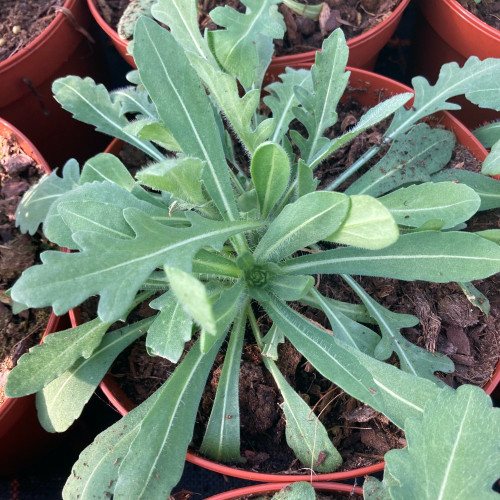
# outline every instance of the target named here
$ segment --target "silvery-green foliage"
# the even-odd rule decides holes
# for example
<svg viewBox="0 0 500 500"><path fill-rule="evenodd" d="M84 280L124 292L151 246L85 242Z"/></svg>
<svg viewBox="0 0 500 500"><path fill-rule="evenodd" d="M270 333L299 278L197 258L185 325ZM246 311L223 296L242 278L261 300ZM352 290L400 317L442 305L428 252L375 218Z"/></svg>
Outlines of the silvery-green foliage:
<svg viewBox="0 0 500 500"><path fill-rule="evenodd" d="M245 14L226 7L213 10L212 18L222 29L201 34L196 21L196 0L159 0L150 10L155 19L170 27L168 32L151 18L140 17L135 24L133 53L138 70L129 76L132 86L111 92L91 80L70 76L54 82L55 98L75 117L146 152L151 161L133 177L119 159L105 152L86 161L80 174L75 161L67 162L61 177L51 173L25 196L17 213L22 230L33 233L41 223L47 239L74 252L43 252L40 264L26 271L12 289L12 300L30 307L52 306L61 315L93 295L99 296L97 319L54 335L22 357L7 381L6 394L16 397L35 392L42 423L48 430L63 430L71 424L118 353L144 332L147 352L179 363L173 374L150 398L101 435L82 454L64 489L64 498L165 499L180 478L202 392L217 352L224 346L225 358L210 419L201 446L204 453L220 460L241 461L238 383L241 350L247 336L252 335L282 396L287 442L305 467L321 472L333 472L341 460L320 420L290 386L278 369L281 344L287 340L324 376L401 427L425 419L426 403L438 397L450 402L454 393L437 380L435 371L453 371L451 359L425 351L404 339L402 329L416 325L417 318L387 310L376 302L351 275L459 283L474 303L483 299L470 282L500 271L499 235L494 230L475 234L457 231L476 211L500 205L498 181L475 173L445 169L455 141L453 133L416 122L436 110L455 107L446 100L461 93L482 106L498 107L500 62L470 59L463 68L448 64L434 87L417 78L414 108L403 108L412 94L399 94L381 102L338 137L324 136L337 120L337 106L350 78L345 66L349 53L341 30L328 37L311 70L287 70L281 81L271 84L264 100L272 116L261 115L261 83L272 54L272 39L284 35L278 0L244 0ZM314 169L342 146L396 112L385 136L391 147L346 192L319 189ZM327 298L315 288L316 274L337 274L360 298L363 304L350 304ZM298 301L325 312L331 331L316 326L288 303ZM125 320L133 308L144 301L156 312L151 318L114 330L112 323ZM253 313L256 306L272 320L272 327L266 333ZM496 173L496 147L484 170ZM248 156L240 166L231 140ZM383 362L395 354L400 369ZM300 131L289 128L300 121Z"/></svg>

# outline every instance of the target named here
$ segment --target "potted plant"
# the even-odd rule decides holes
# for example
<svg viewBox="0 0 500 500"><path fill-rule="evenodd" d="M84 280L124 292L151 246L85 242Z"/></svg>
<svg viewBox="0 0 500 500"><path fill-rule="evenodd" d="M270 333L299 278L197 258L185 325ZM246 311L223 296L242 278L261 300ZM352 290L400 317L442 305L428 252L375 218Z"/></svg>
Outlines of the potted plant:
<svg viewBox="0 0 500 500"><path fill-rule="evenodd" d="M239 461L238 366L245 333L253 336L282 396L288 444L309 469L330 473L341 460L321 423L277 369L276 348L285 336L320 373L403 428L407 419L420 419L427 400L455 394L434 375L454 370L452 361L444 355L433 354L403 339L399 329L416 323L417 318L388 311L371 298L350 274L438 282L460 281L465 284L500 271L500 251L497 231L471 233L458 230L480 207L495 206L497 181L473 172L441 172L455 142L452 133L419 122L423 117L449 107L448 99L461 92L482 106L500 107L496 93L486 94L481 89L497 87L500 61L471 59L462 67L447 65L435 87L421 79L414 79L416 95L410 108L411 93L393 96L369 110L354 126L331 140L322 135L337 120L335 110L349 79L345 69L349 50L339 29L326 40L311 70L288 70L281 83L271 84L266 102L273 118L259 117L260 82L271 57L271 31L275 16L266 17L257 37L251 30L241 41L244 52L239 64L231 58L234 32L228 29L216 50L197 30L196 16L187 15L193 21L186 27L182 17L169 19L169 32L148 17L137 21L133 53L139 71L129 76L136 86L111 94L88 78L66 77L54 83L55 98L74 116L145 151L155 162L132 177L117 158L104 153L87 161L79 177L74 162L68 162L62 173L69 191L53 195L51 206L35 214L49 240L74 250L72 254L45 252L41 265L26 271L11 291L14 300L31 307L50 305L61 314L93 295L100 295L97 318L54 336L22 358L7 380L6 393L15 397L36 391L39 415L46 429L61 431L73 422L118 353L146 332L149 352L178 362L189 340L191 347L168 380L153 395L96 438L95 442L81 454L63 493L66 498L86 497L165 498L179 479L195 422L199 400L212 363L230 331L217 393L201 449L205 455L224 461ZM325 189L318 190L313 170L342 145L394 113L380 145L374 146ZM315 274L336 274L355 291L363 303L361 307L326 299L314 286ZM289 307L289 301L304 301L325 312L336 334L332 335ZM144 300L159 311L156 315L105 333ZM344 192L335 191L342 182L379 153L384 156ZM229 135L234 134L250 159L247 171L237 167ZM274 324L268 332L263 332L254 312L260 307ZM35 188L25 200L24 210L48 193ZM358 321L376 321L380 335ZM294 118L303 125L302 131L287 129ZM395 353L401 368L383 362ZM182 15L195 13L196 2L191 1ZM238 21L252 25L254 19L242 14ZM175 152L167 158L156 146ZM335 247L325 251L322 241L329 241ZM221 113L227 121L231 134L224 130ZM135 113L137 120L129 122L125 114ZM414 160L394 161L399 154Z"/></svg>
<svg viewBox="0 0 500 500"><path fill-rule="evenodd" d="M30 39L30 26L21 24L10 25L11 16L6 16L16 7L8 5L4 5L5 22L2 27L2 47L0 53L0 116L25 132L41 151L45 158L52 164L62 163L70 154L79 156L78 148L88 151L89 145L94 153L98 152L104 145L98 135L85 125L76 122L62 110L54 100L51 93L51 84L54 79L69 74L88 75L102 79L105 73L99 54L93 47L94 41L87 30L90 24L91 16L84 2L73 0L47 2L47 10L41 10L41 6L32 4L32 14L41 14L51 20L45 28L34 39ZM27 45L19 47L22 38L30 40ZM8 38L12 40L15 47L13 51L7 50L10 46ZM57 133L60 141L54 141L53 136ZM41 23L33 22L33 26L39 26ZM25 13L23 21L29 16Z"/></svg>
<svg viewBox="0 0 500 500"><path fill-rule="evenodd" d="M349 61L350 66L367 69L373 69L379 52L389 40L396 29L405 9L409 5L409 0L401 0L391 13L374 27L348 40L348 45L350 50ZM99 25L110 38L112 43L121 55L131 66L136 67L133 58L128 52L128 41L125 35L120 36L117 31L106 22L97 6L103 4L94 0L87 0L90 11ZM310 50L300 53L273 57L268 70L268 76L275 79L278 75L285 71L285 67L302 67L306 63L309 67L313 64L316 50ZM154 0L141 0L131 2L132 16L126 15L127 22L121 21L124 26L124 31L133 32L133 27L126 25L135 23L136 13L149 14ZM322 4L313 6L309 5L305 6L300 2L285 0L285 4L296 12L309 14L309 18L317 20L321 11ZM366 2L370 15L375 18L376 16L373 12L382 3L378 2ZM182 1L176 4L175 8L185 9ZM244 4L250 6L249 1ZM275 4L280 2L271 2Z"/></svg>
<svg viewBox="0 0 500 500"><path fill-rule="evenodd" d="M483 59L492 57L496 58L500 57L500 31L492 25L486 23L463 6L468 1L446 0L419 0L419 6L421 13L417 23L415 45L419 48L414 51L414 74L420 74L433 81L437 78L441 66L445 63L454 61L462 65L468 57L473 55ZM500 117L498 113L474 107L462 100L460 103L464 109L456 112L458 118L471 128L479 127L485 121L495 120ZM480 3L488 4L493 10L495 3L489 0L473 1L468 2L473 9L478 7Z"/></svg>

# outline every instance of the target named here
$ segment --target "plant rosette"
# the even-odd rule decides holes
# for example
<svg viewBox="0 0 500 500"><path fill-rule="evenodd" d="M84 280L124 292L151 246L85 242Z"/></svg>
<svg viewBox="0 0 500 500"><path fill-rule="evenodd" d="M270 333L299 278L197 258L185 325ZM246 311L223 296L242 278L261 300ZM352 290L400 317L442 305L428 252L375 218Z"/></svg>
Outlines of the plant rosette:
<svg viewBox="0 0 500 500"><path fill-rule="evenodd" d="M350 52L348 64L354 67L366 69L373 69L379 52L386 44L396 29L410 0L401 0L397 7L382 21L378 25L362 34L349 39L347 43ZM266 79L275 79L288 67L296 68L306 65L311 66L314 62L316 50L296 54L273 57L269 67ZM87 0L89 8L96 21L109 37L113 45L124 59L135 69L134 59L128 52L128 41L121 37L103 18L97 6L96 0ZM151 0L147 2L151 6Z"/></svg>
<svg viewBox="0 0 500 500"><path fill-rule="evenodd" d="M482 59L500 57L500 31L480 20L455 0L419 0L418 4L423 16L417 24L415 32L415 39L418 49L414 55L414 74L423 75L431 81L435 81L443 64L454 61L461 65L471 56L476 56ZM479 109L464 100L459 100L463 109L455 112L457 117L471 129L475 128L486 122L500 119L500 114L490 110Z"/></svg>
<svg viewBox="0 0 500 500"><path fill-rule="evenodd" d="M261 83L272 56L275 32L283 24L275 9L276 0L265 0L260 11L243 14L233 12L207 39L198 32L195 0L176 0L179 10L168 9L172 1L162 0L153 7L153 16L171 30L144 16L136 23L133 53L138 69L128 76L133 86L110 93L89 78L67 77L53 83L55 98L75 117L146 152L153 162L133 177L117 157L103 153L86 161L81 172L76 161L68 160L60 178L53 174L43 186L56 185L51 205L35 213L28 208L48 194L38 186L29 192L22 207L31 215L19 223L42 224L47 239L74 252L44 252L41 265L26 270L11 291L13 299L29 308L51 305L58 315L99 294L97 318L51 337L22 357L8 379L5 392L13 398L36 392L40 420L46 429L60 432L72 424L118 354L145 332L148 353L179 362L188 341L191 346L167 381L145 401L97 437L93 444L83 451L63 491L64 498L165 498L180 479L205 382L218 351L227 339L225 360L201 452L214 460L241 462L238 398L239 364L245 334L252 335L283 399L287 443L306 467L323 474L334 472L342 460L321 422L277 368L277 346L286 338L326 378L409 433L413 447L392 452L391 476L370 487L401 499L397 486L407 484L406 475L430 489L418 498L436 498L443 491L488 494L497 477L500 458L492 451L498 447L498 413L480 387L463 386L455 391L444 384L434 373L454 371L452 359L422 349L403 338L400 329L417 324L417 317L390 311L374 301L350 275L380 276L407 281L461 282L471 295L481 296L471 282L500 272L499 230L463 232L464 223L478 211L498 207L498 181L478 173L444 170L456 141L452 132L422 124L422 118L450 107L448 100L460 93L480 105L499 110L500 60L470 58L464 66L446 65L434 87L422 78L414 79L415 96L404 92L377 103L353 127L331 139L323 135L337 120L336 108L348 83L348 48L341 30L334 31L325 41L311 70L287 70L280 81L270 85L264 101L272 116L260 115ZM326 188L317 191L315 168L360 133L392 115L392 120L380 143L367 151ZM316 274L336 274L358 295L362 304L350 304L325 298L314 286ZM334 336L297 313L288 302L306 302L326 313ZM111 326L144 301L159 313L118 329ZM343 193L335 188L380 153L380 158ZM250 166L243 169L234 158L232 137L243 146ZM254 311L265 312L274 325L268 332L262 332ZM424 477L427 452L436 455L431 477ZM302 125L302 132L289 128L295 120ZM384 361L395 355L399 368ZM436 418L436 404L447 419ZM334 248L322 251L323 240ZM405 467L415 468L416 474L407 474ZM425 419L425 432L416 431Z"/></svg>
<svg viewBox="0 0 500 500"><path fill-rule="evenodd" d="M412 89L398 82L370 72L353 68L346 68L350 71L349 86L349 93L366 106L373 107L378 103L382 94L386 97L407 92L413 92ZM226 465L210 460L191 449L187 453L186 459L190 462L210 470L229 476L262 482L302 481L305 475L277 474L268 474ZM468 129L449 113L444 111L439 113L439 123L448 130L453 131L459 143L467 147L479 161L483 162L486 158L488 153ZM136 406L123 391L112 376L106 376L100 386L103 392L121 415L125 415ZM340 481L372 474L383 470L384 462L379 462L372 465L360 468L327 474L314 474L313 481ZM484 387L485 392L490 395L497 386L500 380L500 363L498 363L492 377ZM124 142L115 139L104 152L119 156Z"/></svg>
<svg viewBox="0 0 500 500"><path fill-rule="evenodd" d="M299 482L297 483L280 483L271 485L267 484L260 484L242 488L209 497L207 500L235 500L251 498L263 500L270 498L277 500L316 500L316 493L323 493L327 499L329 495L344 496L351 498L362 498L362 488L348 484L334 483L320 483L312 484L305 482Z"/></svg>

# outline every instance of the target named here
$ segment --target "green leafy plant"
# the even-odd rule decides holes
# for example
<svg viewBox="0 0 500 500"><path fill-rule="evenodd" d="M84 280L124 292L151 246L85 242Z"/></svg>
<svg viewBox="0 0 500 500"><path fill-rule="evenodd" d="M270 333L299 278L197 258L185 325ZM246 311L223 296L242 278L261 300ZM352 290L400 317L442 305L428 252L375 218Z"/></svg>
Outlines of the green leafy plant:
<svg viewBox="0 0 500 500"><path fill-rule="evenodd" d="M159 0L150 11L169 31L145 16L136 22L133 53L138 69L129 76L133 85L110 93L91 79L71 76L57 80L52 87L57 101L77 118L144 151L152 160L134 179L118 158L104 153L89 159L80 171L74 159L67 162L60 177L51 173L26 195L16 214L21 229L32 232L41 224L47 239L74 252L44 252L41 264L26 271L10 292L18 308L51 306L60 315L92 296L100 295L96 319L54 335L22 357L8 379L5 392L12 398L36 392L40 420L47 430L62 431L70 426L119 352L146 333L147 352L180 363L165 383L148 399L101 434L81 455L63 491L64 498L166 498L181 476L186 450L191 440L199 402L214 358L228 337L220 383L200 451L221 461L241 461L238 398L239 361L245 334L253 336L282 395L287 442L304 465L318 472L333 472L342 460L319 420L276 367L277 347L286 337L319 372L354 397L378 410L403 429L410 418L421 422L427 401L454 393L435 376L435 371L453 372L452 360L414 345L402 337L401 329L417 324L417 317L388 311L369 296L351 275L381 276L404 280L459 281L471 294L472 282L500 271L499 232L473 233L459 230L475 212L500 206L498 181L478 174L445 170L455 142L452 132L431 128L420 120L437 111L458 107L447 100L461 93L480 106L500 109L500 60L470 58L461 69L454 63L444 66L434 87L422 78L414 78L415 98L412 107L405 107L412 94L395 95L369 110L353 128L330 140L324 134L337 120L336 108L348 84L347 48L342 32L337 29L325 42L311 70L287 70L263 98L272 116L261 116L261 84L273 51L273 39L283 35L283 22L274 0L247 0L248 12L241 14L227 7L213 12L222 30L199 34L195 0ZM314 168L355 137L394 113L381 144L369 150L324 190L317 190ZM335 274L355 291L363 305L353 305L326 298L314 286L316 274ZM325 312L335 335L310 322L287 303L297 300ZM117 329L111 326L146 301L158 314ZM342 182L379 154L380 158L344 192L335 191ZM254 312L259 306L274 323L268 333L262 332ZM236 162L233 143L241 144L250 162L247 171ZM395 353L401 368L384 362ZM187 341L194 343L180 362Z"/></svg>

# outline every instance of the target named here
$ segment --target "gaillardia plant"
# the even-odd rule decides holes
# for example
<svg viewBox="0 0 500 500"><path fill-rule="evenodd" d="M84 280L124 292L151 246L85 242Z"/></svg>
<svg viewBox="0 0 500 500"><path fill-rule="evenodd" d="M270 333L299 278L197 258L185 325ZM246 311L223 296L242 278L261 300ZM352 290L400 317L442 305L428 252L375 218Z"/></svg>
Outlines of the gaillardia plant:
<svg viewBox="0 0 500 500"><path fill-rule="evenodd" d="M243 15L226 6L211 13L222 29L199 34L195 0L160 0L151 8L154 18L169 27L169 32L152 19L141 17L135 27L133 53L138 69L129 76L133 86L109 93L89 78L65 77L53 83L56 99L79 119L146 152L153 161L133 178L118 158L103 153L87 161L80 172L74 159L67 162L60 177L51 173L27 194L17 213L20 227L33 233L41 222L47 239L73 252L46 251L40 264L26 271L10 292L19 308L50 306L60 315L94 295L100 295L96 319L54 335L22 357L8 379L6 391L12 398L35 392L42 425L53 431L64 431L75 419L117 355L145 333L148 353L178 362L194 334L196 339L167 381L152 396L105 431L81 455L64 489L64 498L165 499L180 479L201 396L213 361L224 343L225 361L200 452L219 461L241 462L238 399L238 372L244 335L253 335L282 396L287 442L305 466L319 472L333 472L342 462L323 425L276 367L277 346L286 337L319 372L351 395L379 411L402 429L410 422L413 437L433 401L453 402L460 395L442 383L434 372L453 372L453 362L442 354L431 353L407 341L399 330L417 324L416 316L391 312L374 301L351 275L380 276L404 280L457 281L475 290L469 282L500 272L499 230L475 233L459 231L475 212L499 206L498 181L477 173L444 170L454 146L454 134L421 122L428 114L457 107L447 100L461 93L478 105L500 109L500 61L471 59L462 67L446 65L434 87L416 77L414 105L405 107L412 94L394 95L368 111L355 126L331 140L323 134L337 121L336 109L349 80L345 67L349 51L339 29L326 40L311 70L288 70L263 99L271 113L269 118L261 115L261 84L273 51L273 39L283 35L283 21L274 0L244 0L247 10ZM314 169L348 141L394 113L381 145L370 149L334 182L319 191ZM335 274L355 291L364 305L352 305L324 297L315 287L315 274ZM300 301L325 312L334 335L297 313L287 302ZM158 314L109 332L112 325L145 300ZM479 462L473 481L491 489L499 459L487 455L494 471ZM344 192L335 191L343 180L378 155L378 160ZM264 336L254 314L257 306L272 319L272 327ZM238 141L250 162L248 171L238 166L232 146ZM443 481L464 481L452 466L443 468ZM377 485L390 491L401 479L393 466L390 485ZM455 445L441 451L455 466ZM400 367L383 362L395 353ZM492 409L483 401L477 419ZM480 432L473 418L467 431Z"/></svg>

